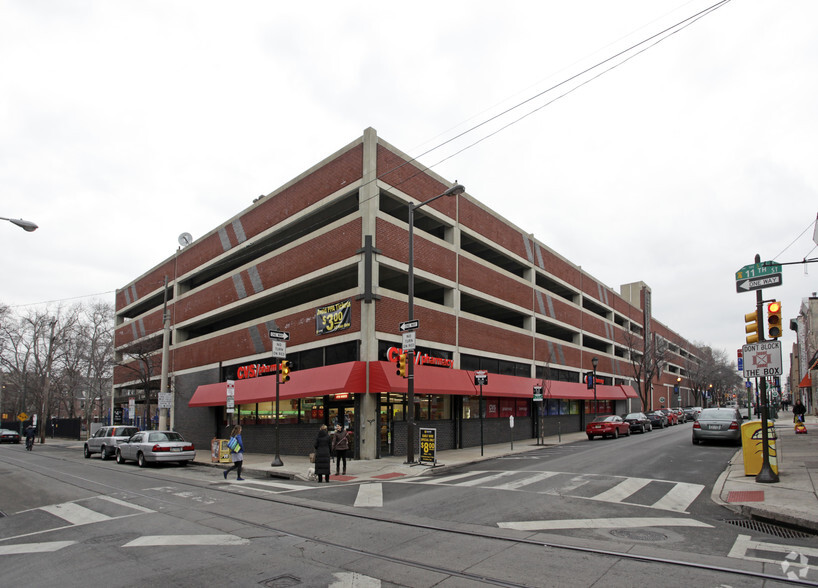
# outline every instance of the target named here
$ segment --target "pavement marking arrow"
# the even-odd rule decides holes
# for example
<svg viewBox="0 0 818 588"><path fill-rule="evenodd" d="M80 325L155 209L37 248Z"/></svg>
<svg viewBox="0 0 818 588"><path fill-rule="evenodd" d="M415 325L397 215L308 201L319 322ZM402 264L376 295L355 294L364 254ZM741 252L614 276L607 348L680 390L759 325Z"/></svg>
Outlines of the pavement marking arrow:
<svg viewBox="0 0 818 588"><path fill-rule="evenodd" d="M122 547L144 547L167 546L196 545L203 546L228 546L245 545L251 542L247 539L228 534L207 534L203 535L150 535L142 536L127 543Z"/></svg>
<svg viewBox="0 0 818 588"><path fill-rule="evenodd" d="M55 542L48 542L21 544L0 546L0 556L5 555L12 555L32 553L54 552L76 543L75 541L57 541Z"/></svg>

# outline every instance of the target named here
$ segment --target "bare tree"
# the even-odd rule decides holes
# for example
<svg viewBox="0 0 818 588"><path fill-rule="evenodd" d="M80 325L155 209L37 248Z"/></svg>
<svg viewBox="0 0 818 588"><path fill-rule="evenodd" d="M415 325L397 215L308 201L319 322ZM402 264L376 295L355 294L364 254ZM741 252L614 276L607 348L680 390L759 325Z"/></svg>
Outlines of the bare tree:
<svg viewBox="0 0 818 588"><path fill-rule="evenodd" d="M633 377L642 406L642 410L650 410L652 403L653 382L661 374L667 362L669 347L667 340L655 334L650 334L647 341L630 330L623 330L623 340L628 350Z"/></svg>
<svg viewBox="0 0 818 588"><path fill-rule="evenodd" d="M162 361L156 348L155 342L151 340L143 340L130 347L124 354L128 360L120 362L120 366L132 372L136 380L138 381L145 407L145 415L146 423L150 423L151 416L150 411L152 389L158 389L158 380L154 386L153 381L156 369Z"/></svg>

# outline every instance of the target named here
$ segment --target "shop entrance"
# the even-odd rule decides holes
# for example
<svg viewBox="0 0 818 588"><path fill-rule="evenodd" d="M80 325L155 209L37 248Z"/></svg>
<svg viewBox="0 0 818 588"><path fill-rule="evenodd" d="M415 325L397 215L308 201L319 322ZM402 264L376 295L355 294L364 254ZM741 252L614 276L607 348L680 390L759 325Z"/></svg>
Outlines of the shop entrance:
<svg viewBox="0 0 818 588"><path fill-rule="evenodd" d="M381 393L379 401L378 413L379 415L379 438L380 456L384 456L393 455L393 425L394 421L400 421L404 420L404 399L403 395L392 393Z"/></svg>
<svg viewBox="0 0 818 588"><path fill-rule="evenodd" d="M327 424L330 435L334 432L336 424L340 424L345 429L350 431L350 450L347 457L354 459L356 443L355 444L356 423L354 401L351 394L349 398L341 399L337 399L330 397L326 404Z"/></svg>

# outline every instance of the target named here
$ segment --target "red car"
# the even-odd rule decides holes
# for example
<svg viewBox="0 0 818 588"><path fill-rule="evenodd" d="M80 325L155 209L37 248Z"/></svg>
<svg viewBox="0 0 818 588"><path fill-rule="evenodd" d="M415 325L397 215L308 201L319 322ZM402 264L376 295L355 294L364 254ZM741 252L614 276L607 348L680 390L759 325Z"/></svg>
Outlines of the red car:
<svg viewBox="0 0 818 588"><path fill-rule="evenodd" d="M621 435L630 436L630 424L617 415L602 415L596 417L594 420L586 425L586 433L589 440L593 440L595 436L618 438Z"/></svg>
<svg viewBox="0 0 818 588"><path fill-rule="evenodd" d="M677 425L679 421L678 416L676 412L670 409L660 409L660 411L664 413L667 417L668 421L668 426Z"/></svg>

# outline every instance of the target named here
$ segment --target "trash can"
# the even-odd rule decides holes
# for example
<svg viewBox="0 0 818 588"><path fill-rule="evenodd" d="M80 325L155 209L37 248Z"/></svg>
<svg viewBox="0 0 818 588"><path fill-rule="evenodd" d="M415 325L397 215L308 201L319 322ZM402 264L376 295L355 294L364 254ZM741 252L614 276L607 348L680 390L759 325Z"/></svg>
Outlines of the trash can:
<svg viewBox="0 0 818 588"><path fill-rule="evenodd" d="M755 420L746 422L741 425L741 435L745 476L756 475L761 471L763 463L763 447L762 428L760 420ZM770 466L774 473L778 474L777 454L776 445L776 433L773 421L768 421L768 438L769 458Z"/></svg>

